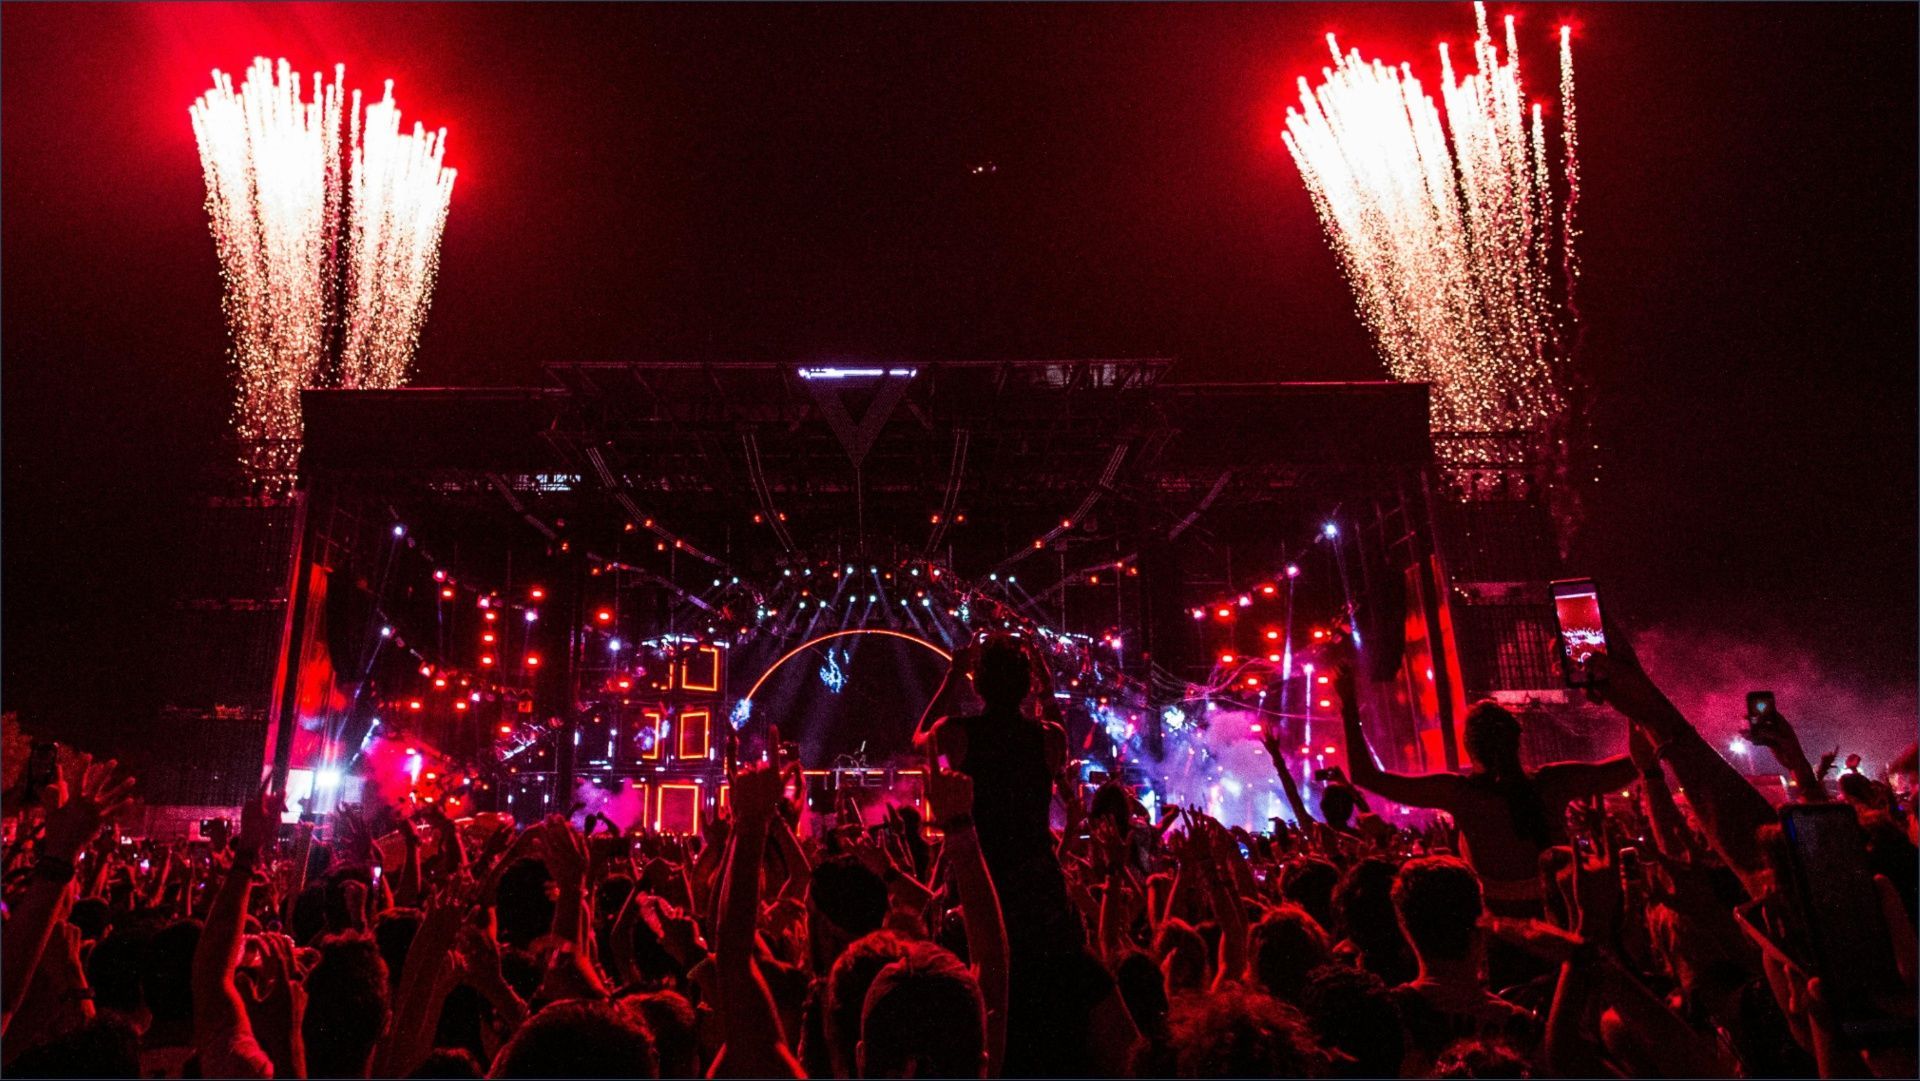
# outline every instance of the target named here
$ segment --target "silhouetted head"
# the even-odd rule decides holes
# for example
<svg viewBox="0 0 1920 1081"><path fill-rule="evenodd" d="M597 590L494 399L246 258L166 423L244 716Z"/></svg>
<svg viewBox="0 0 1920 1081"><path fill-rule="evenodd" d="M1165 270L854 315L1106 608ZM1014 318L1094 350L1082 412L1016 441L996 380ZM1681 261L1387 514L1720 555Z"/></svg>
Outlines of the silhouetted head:
<svg viewBox="0 0 1920 1081"><path fill-rule="evenodd" d="M1324 929L1298 904L1284 904L1268 912L1251 930L1250 974L1264 991L1287 1002L1295 1002L1309 972L1330 961L1330 945Z"/></svg>
<svg viewBox="0 0 1920 1081"><path fill-rule="evenodd" d="M973 973L948 951L926 943L914 946L907 956L881 969L867 992L861 1020L861 1038L856 1048L861 1077L985 1077L987 1069L986 1016L980 989Z"/></svg>
<svg viewBox="0 0 1920 1081"><path fill-rule="evenodd" d="M1318 1046L1302 1013L1262 992L1235 988L1182 998L1172 1013L1171 1053L1176 1077L1322 1077L1328 1073L1331 1058Z"/></svg>
<svg viewBox="0 0 1920 1081"><path fill-rule="evenodd" d="M1006 637L997 637L987 641L981 648L974 679L976 692L990 709L1016 709L1030 692L1032 680L1031 664L1017 640Z"/></svg>
<svg viewBox="0 0 1920 1081"><path fill-rule="evenodd" d="M891 931L882 930L861 937L842 953L833 965L827 983L827 1004L826 1025L829 1049L836 1072L842 1076L852 1076L855 1070L858 1044L861 1036L861 1020L868 991L881 971L910 954L913 945L910 940Z"/></svg>
<svg viewBox="0 0 1920 1081"><path fill-rule="evenodd" d="M1350 789L1338 784L1327 787L1322 793L1320 803L1323 816L1328 825L1337 828L1344 828L1348 826L1356 806L1354 797Z"/></svg>
<svg viewBox="0 0 1920 1081"><path fill-rule="evenodd" d="M547 1006L524 1023L498 1055L489 1076L496 1078L617 1077L659 1077L659 1066L653 1038L642 1016L611 1002L568 1000Z"/></svg>
<svg viewBox="0 0 1920 1081"><path fill-rule="evenodd" d="M1422 963L1463 961L1471 957L1479 935L1479 922L1485 910L1480 881L1469 865L1454 857L1431 856L1412 859L1402 866L1392 892L1393 903L1403 931Z"/></svg>
<svg viewBox="0 0 1920 1081"><path fill-rule="evenodd" d="M1519 721L1510 711L1490 700L1483 700L1470 708L1465 721L1464 740L1470 759L1480 770L1497 775L1510 775L1521 770L1520 756L1521 726Z"/></svg>
<svg viewBox="0 0 1920 1081"><path fill-rule="evenodd" d="M664 990L628 996L622 1000L623 1007L643 1018L652 1034L660 1069L662 1077L697 1077L702 1074L699 1067L697 1017L694 1008L684 996L674 991Z"/></svg>
<svg viewBox="0 0 1920 1081"><path fill-rule="evenodd" d="M1335 962L1311 971L1298 999L1301 1007L1322 1043L1355 1059L1355 1076L1399 1077L1408 1033L1388 986L1371 971Z"/></svg>
<svg viewBox="0 0 1920 1081"><path fill-rule="evenodd" d="M310 1076L365 1077L370 1069L373 1051L389 1020L389 976L378 945L369 933L347 932L323 937L316 945L321 958L304 980L309 999L302 1025Z"/></svg>

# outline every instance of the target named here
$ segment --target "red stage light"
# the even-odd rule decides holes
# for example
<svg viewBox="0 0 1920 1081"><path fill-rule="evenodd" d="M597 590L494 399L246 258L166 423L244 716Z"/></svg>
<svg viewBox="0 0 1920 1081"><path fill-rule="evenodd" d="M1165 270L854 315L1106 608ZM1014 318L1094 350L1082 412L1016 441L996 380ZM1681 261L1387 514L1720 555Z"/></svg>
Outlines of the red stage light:
<svg viewBox="0 0 1920 1081"><path fill-rule="evenodd" d="M1317 640L1322 639L1326 637L1326 631L1319 629L1315 629L1312 633L1312 637Z"/></svg>
<svg viewBox="0 0 1920 1081"><path fill-rule="evenodd" d="M483 633L481 642L489 644L496 642L496 635L491 631Z"/></svg>
<svg viewBox="0 0 1920 1081"><path fill-rule="evenodd" d="M1223 620L1231 617L1233 613L1231 609L1223 606L1215 610L1216 617Z"/></svg>
<svg viewBox="0 0 1920 1081"><path fill-rule="evenodd" d="M1330 683L1330 677L1323 675L1316 678L1316 683L1323 685Z"/></svg>
<svg viewBox="0 0 1920 1081"><path fill-rule="evenodd" d="M468 708L468 703L463 700L456 700L454 703L453 708L457 711L465 712Z"/></svg>
<svg viewBox="0 0 1920 1081"><path fill-rule="evenodd" d="M1260 686L1260 680L1256 677L1248 676L1245 682L1247 686L1252 688L1256 688Z"/></svg>
<svg viewBox="0 0 1920 1081"><path fill-rule="evenodd" d="M1330 700L1322 698L1318 702L1319 707L1324 708L1329 708L1332 704Z"/></svg>
<svg viewBox="0 0 1920 1081"><path fill-rule="evenodd" d="M1324 753L1328 755L1332 755L1336 753L1336 747L1332 745L1329 745L1324 748Z"/></svg>
<svg viewBox="0 0 1920 1081"><path fill-rule="evenodd" d="M1268 640L1276 640L1280 638L1280 631L1273 629L1269 629L1264 632L1265 636Z"/></svg>
<svg viewBox="0 0 1920 1081"><path fill-rule="evenodd" d="M596 620L601 623L607 623L611 621L613 617L613 612L609 609L603 608L596 611L595 616Z"/></svg>
<svg viewBox="0 0 1920 1081"><path fill-rule="evenodd" d="M539 655L530 653L525 657L524 662L527 667L537 667L541 662Z"/></svg>
<svg viewBox="0 0 1920 1081"><path fill-rule="evenodd" d="M1268 663L1280 663L1281 659L1281 654L1275 653L1269 653L1267 657Z"/></svg>
<svg viewBox="0 0 1920 1081"><path fill-rule="evenodd" d="M1263 730L1263 726L1257 722L1250 725L1250 732L1255 735L1261 734Z"/></svg>
<svg viewBox="0 0 1920 1081"><path fill-rule="evenodd" d="M1276 587L1271 584L1262 584L1259 591L1264 595L1270 596L1276 594Z"/></svg>
<svg viewBox="0 0 1920 1081"><path fill-rule="evenodd" d="M418 699L409 700L408 708L413 711L418 711L423 709L423 702Z"/></svg>
<svg viewBox="0 0 1920 1081"><path fill-rule="evenodd" d="M440 592L441 599L452 599L456 593L452 587L443 587Z"/></svg>
<svg viewBox="0 0 1920 1081"><path fill-rule="evenodd" d="M443 677L436 677L434 680L434 685L436 689L444 689L447 685L447 680Z"/></svg>
<svg viewBox="0 0 1920 1081"><path fill-rule="evenodd" d="M433 577L436 582L445 582L447 579L447 572L443 569L436 569L433 573Z"/></svg>
<svg viewBox="0 0 1920 1081"><path fill-rule="evenodd" d="M1224 652L1219 655L1219 662L1224 665L1234 663L1236 658L1234 653L1228 652Z"/></svg>
<svg viewBox="0 0 1920 1081"><path fill-rule="evenodd" d="M546 594L543 588L536 586L530 590L529 594L530 598L536 601L544 599Z"/></svg>
<svg viewBox="0 0 1920 1081"><path fill-rule="evenodd" d="M500 736L507 736L511 735L513 730L511 724L500 724L497 730Z"/></svg>
<svg viewBox="0 0 1920 1081"><path fill-rule="evenodd" d="M483 613L484 619L489 622L497 621L498 616L497 611L490 609Z"/></svg>
<svg viewBox="0 0 1920 1081"><path fill-rule="evenodd" d="M491 666L496 662L492 655L488 654L480 656L480 664L483 666Z"/></svg>

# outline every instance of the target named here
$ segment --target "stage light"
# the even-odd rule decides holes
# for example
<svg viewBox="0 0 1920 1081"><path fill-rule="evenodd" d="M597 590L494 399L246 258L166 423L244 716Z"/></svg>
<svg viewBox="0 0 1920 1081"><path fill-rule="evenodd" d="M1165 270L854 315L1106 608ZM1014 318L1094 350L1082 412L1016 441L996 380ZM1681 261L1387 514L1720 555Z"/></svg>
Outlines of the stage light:
<svg viewBox="0 0 1920 1081"><path fill-rule="evenodd" d="M393 627L389 625L383 625L380 629L380 636L383 638L391 638L394 633Z"/></svg>
<svg viewBox="0 0 1920 1081"><path fill-rule="evenodd" d="M1009 584L1013 584L1017 583L1017 577L1013 575L1008 575L1007 581Z"/></svg>
<svg viewBox="0 0 1920 1081"><path fill-rule="evenodd" d="M1324 746L1324 753L1328 755L1332 755L1336 753L1336 747L1332 745Z"/></svg>
<svg viewBox="0 0 1920 1081"><path fill-rule="evenodd" d="M524 659L524 662L527 667L537 667L541 663L541 659L539 655L534 653L528 653Z"/></svg>
<svg viewBox="0 0 1920 1081"><path fill-rule="evenodd" d="M1286 574L1288 578L1297 578L1300 572L1297 564L1289 564L1286 568Z"/></svg>
<svg viewBox="0 0 1920 1081"><path fill-rule="evenodd" d="M1230 618L1233 614L1231 609L1223 606L1215 610L1215 614L1216 618L1224 620Z"/></svg>
<svg viewBox="0 0 1920 1081"><path fill-rule="evenodd" d="M1241 595L1237 602L1240 607L1249 607L1252 603L1251 597L1247 595Z"/></svg>
<svg viewBox="0 0 1920 1081"><path fill-rule="evenodd" d="M413 711L419 711L423 709L424 703L418 699L409 700L408 708Z"/></svg>
<svg viewBox="0 0 1920 1081"><path fill-rule="evenodd" d="M611 652L619 652L623 647L623 642L618 637L610 640L608 647Z"/></svg>
<svg viewBox="0 0 1920 1081"><path fill-rule="evenodd" d="M1316 640L1324 639L1328 633L1321 629L1314 629L1312 632L1312 637Z"/></svg>
<svg viewBox="0 0 1920 1081"><path fill-rule="evenodd" d="M536 622L539 618L538 610L528 609L524 614L524 620L529 623Z"/></svg>
<svg viewBox="0 0 1920 1081"><path fill-rule="evenodd" d="M1206 613L1203 608L1196 608L1192 610L1192 618L1196 620L1204 620Z"/></svg>
<svg viewBox="0 0 1920 1081"><path fill-rule="evenodd" d="M1318 706L1321 708L1330 708L1333 703L1328 699L1323 698L1318 700Z"/></svg>
<svg viewBox="0 0 1920 1081"><path fill-rule="evenodd" d="M443 587L440 591L440 597L444 600L450 600L455 596L455 592L453 588L449 587Z"/></svg>
<svg viewBox="0 0 1920 1081"><path fill-rule="evenodd" d="M1226 665L1234 663L1236 659L1235 654L1228 652L1224 652L1219 655L1219 661L1222 665Z"/></svg>
<svg viewBox="0 0 1920 1081"><path fill-rule="evenodd" d="M443 569L434 569L432 577L437 582L445 582L447 579L447 572Z"/></svg>
<svg viewBox="0 0 1920 1081"><path fill-rule="evenodd" d="M397 538L406 536L406 525L397 523L393 526L391 531L393 536Z"/></svg>
<svg viewBox="0 0 1920 1081"><path fill-rule="evenodd" d="M324 768L315 773L314 784L317 790L331 790L339 787L343 779L343 773L338 768Z"/></svg>
<svg viewBox="0 0 1920 1081"><path fill-rule="evenodd" d="M467 711L468 707L468 703L464 700L458 700L453 703L454 710L461 712Z"/></svg>
<svg viewBox="0 0 1920 1081"><path fill-rule="evenodd" d="M1063 519L1061 523L1061 529L1071 529L1073 526L1073 521L1070 519Z"/></svg>
<svg viewBox="0 0 1920 1081"><path fill-rule="evenodd" d="M1751 751L1751 744L1743 736L1735 735L1729 743L1729 748L1732 753L1745 757Z"/></svg>
<svg viewBox="0 0 1920 1081"><path fill-rule="evenodd" d="M483 618L489 622L497 621L497 613L493 610L488 610L483 614Z"/></svg>
<svg viewBox="0 0 1920 1081"><path fill-rule="evenodd" d="M1316 683L1323 685L1330 683L1330 677L1322 675L1317 678Z"/></svg>
<svg viewBox="0 0 1920 1081"><path fill-rule="evenodd" d="M1270 583L1260 585L1259 592L1263 595L1270 596L1276 594L1276 586Z"/></svg>
<svg viewBox="0 0 1920 1081"><path fill-rule="evenodd" d="M512 725L503 723L497 727L498 734L502 736L510 736L513 731Z"/></svg>
<svg viewBox="0 0 1920 1081"><path fill-rule="evenodd" d="M437 689L445 689L447 685L447 680L443 677L436 677L434 680L434 687Z"/></svg>
<svg viewBox="0 0 1920 1081"><path fill-rule="evenodd" d="M482 643L491 644L496 641L496 636L493 632L489 631L482 634Z"/></svg>
<svg viewBox="0 0 1920 1081"><path fill-rule="evenodd" d="M482 609L490 608L492 603L490 598L483 595L478 598L477 603L478 607Z"/></svg>
<svg viewBox="0 0 1920 1081"><path fill-rule="evenodd" d="M1271 640L1278 640L1280 636L1280 631L1276 629L1267 629L1264 633L1266 639Z"/></svg>
<svg viewBox="0 0 1920 1081"><path fill-rule="evenodd" d="M1260 686L1260 681L1258 677L1250 676L1246 678L1245 683L1249 688L1256 688Z"/></svg>
<svg viewBox="0 0 1920 1081"><path fill-rule="evenodd" d="M1280 663L1281 659L1281 654L1275 653L1269 653L1266 660L1270 663Z"/></svg>
<svg viewBox="0 0 1920 1081"><path fill-rule="evenodd" d="M1249 729L1250 733L1257 736L1261 734L1263 730L1263 726L1259 722L1255 722L1249 725Z"/></svg>
<svg viewBox="0 0 1920 1081"><path fill-rule="evenodd" d="M433 670L431 664L422 664L418 670L421 676L425 677L433 675Z"/></svg>
<svg viewBox="0 0 1920 1081"><path fill-rule="evenodd" d="M603 608L596 611L595 616L596 620L601 623L607 623L611 621L613 617L613 612L609 609Z"/></svg>
<svg viewBox="0 0 1920 1081"><path fill-rule="evenodd" d="M1315 665L1308 663L1303 665L1303 671L1309 676L1311 676L1315 669Z"/></svg>
<svg viewBox="0 0 1920 1081"><path fill-rule="evenodd" d="M483 666L492 666L495 662L494 656L487 654L480 657L480 664Z"/></svg>

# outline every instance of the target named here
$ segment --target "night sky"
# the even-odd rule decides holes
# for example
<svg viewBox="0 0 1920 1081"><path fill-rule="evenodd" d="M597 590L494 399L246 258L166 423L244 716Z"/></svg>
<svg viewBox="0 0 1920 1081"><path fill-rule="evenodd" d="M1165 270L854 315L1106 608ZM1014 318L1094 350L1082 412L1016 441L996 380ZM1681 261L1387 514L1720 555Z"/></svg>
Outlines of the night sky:
<svg viewBox="0 0 1920 1081"><path fill-rule="evenodd" d="M1381 376L1277 129L1298 74L1318 75L1326 33L1437 80L1436 43L1471 41L1472 7L1459 5L1116 6L6 5L0 19L0 205L4 218L4 701L33 728L96 733L148 721L185 501L218 454L230 394L216 268L187 108L216 66L238 72L253 55L286 56L304 73L345 61L349 87L394 78L405 119L450 128L448 161L460 172L417 384L533 384L544 361L1175 356L1177 378L1340 380ZM1583 161L1585 365L1602 397L1599 435L1607 460L1574 565L1599 579L1610 609L1661 647L1648 663L1716 710L1734 686L1777 684L1782 708L1840 732L1884 715L1910 739L1916 669L1916 123L1914 7L1825 5L1542 5L1518 12L1530 90L1552 101L1555 27L1574 21Z"/></svg>

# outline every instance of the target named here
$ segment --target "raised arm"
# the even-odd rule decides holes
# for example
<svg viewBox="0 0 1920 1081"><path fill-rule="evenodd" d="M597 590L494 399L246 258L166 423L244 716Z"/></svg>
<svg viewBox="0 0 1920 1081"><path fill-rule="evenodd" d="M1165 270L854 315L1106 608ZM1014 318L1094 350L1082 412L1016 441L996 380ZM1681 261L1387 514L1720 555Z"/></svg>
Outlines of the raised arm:
<svg viewBox="0 0 1920 1081"><path fill-rule="evenodd" d="M1393 773L1382 769L1376 764L1361 721L1356 680L1350 663L1342 663L1335 669L1335 686L1340 699L1345 738L1348 775L1354 784L1399 804L1454 812L1462 780L1450 773L1415 775Z"/></svg>
<svg viewBox="0 0 1920 1081"><path fill-rule="evenodd" d="M973 693L971 679L978 652L977 645L970 643L953 653L948 670L935 694L923 712L913 735L913 746L923 749L927 746L936 723L945 716L964 714L978 702Z"/></svg>
<svg viewBox="0 0 1920 1081"><path fill-rule="evenodd" d="M131 804L132 777L115 778L117 762L92 763L90 756L82 755L62 768L63 780L42 795L52 802L29 886L0 931L0 952L7 960L0 970L4 1009L0 1014L0 1035L4 1033L24 995L52 933L57 909L75 875L75 862L104 824Z"/></svg>
<svg viewBox="0 0 1920 1081"><path fill-rule="evenodd" d="M1757 839L1759 827L1778 820L1771 805L1701 737L1692 724L1677 710L1640 667L1628 641L1617 627L1606 630L1612 652L1595 656L1589 664L1601 680L1589 694L1610 705L1645 732L1656 753L1672 767L1716 853L1740 876L1747 888L1757 896L1767 888L1767 865Z"/></svg>
<svg viewBox="0 0 1920 1081"><path fill-rule="evenodd" d="M1536 773L1536 781L1544 789L1563 801L1583 799L1629 788L1641 776L1630 755L1622 755L1597 762L1559 762L1542 766Z"/></svg>
<svg viewBox="0 0 1920 1081"><path fill-rule="evenodd" d="M975 971L986 1007L990 1078L999 1076L1005 1049L1009 945L999 898L974 831L972 816L974 793L972 779L963 773L930 769L927 788L930 810L944 831L946 857L961 904L969 958Z"/></svg>
<svg viewBox="0 0 1920 1081"><path fill-rule="evenodd" d="M272 837L284 800L280 794L267 792L264 788L242 807L239 833L233 841L233 861L214 898L194 954L192 974L195 1042L205 1076L266 1078L274 1076L273 1065L255 1037L246 1006L235 981L235 971L241 956L244 924L255 864Z"/></svg>
<svg viewBox="0 0 1920 1081"><path fill-rule="evenodd" d="M804 1076L783 1032L771 994L755 965L755 936L760 900L760 873L770 823L782 798L785 778L776 766L752 764L734 776L731 789L735 823L722 885L715 960L726 1042L714 1064L711 1076L796 1077Z"/></svg>
<svg viewBox="0 0 1920 1081"><path fill-rule="evenodd" d="M1653 841L1659 853L1672 860L1692 859L1694 847L1693 840L1682 813L1674 801L1657 753L1646 736L1637 726L1629 733L1629 751L1639 773Z"/></svg>
<svg viewBox="0 0 1920 1081"><path fill-rule="evenodd" d="M1304 831L1314 820L1308 811L1293 777L1284 750L1284 734L1277 730L1277 726L1269 724L1262 728L1262 740L1281 784L1287 801L1295 816L1295 825Z"/></svg>

